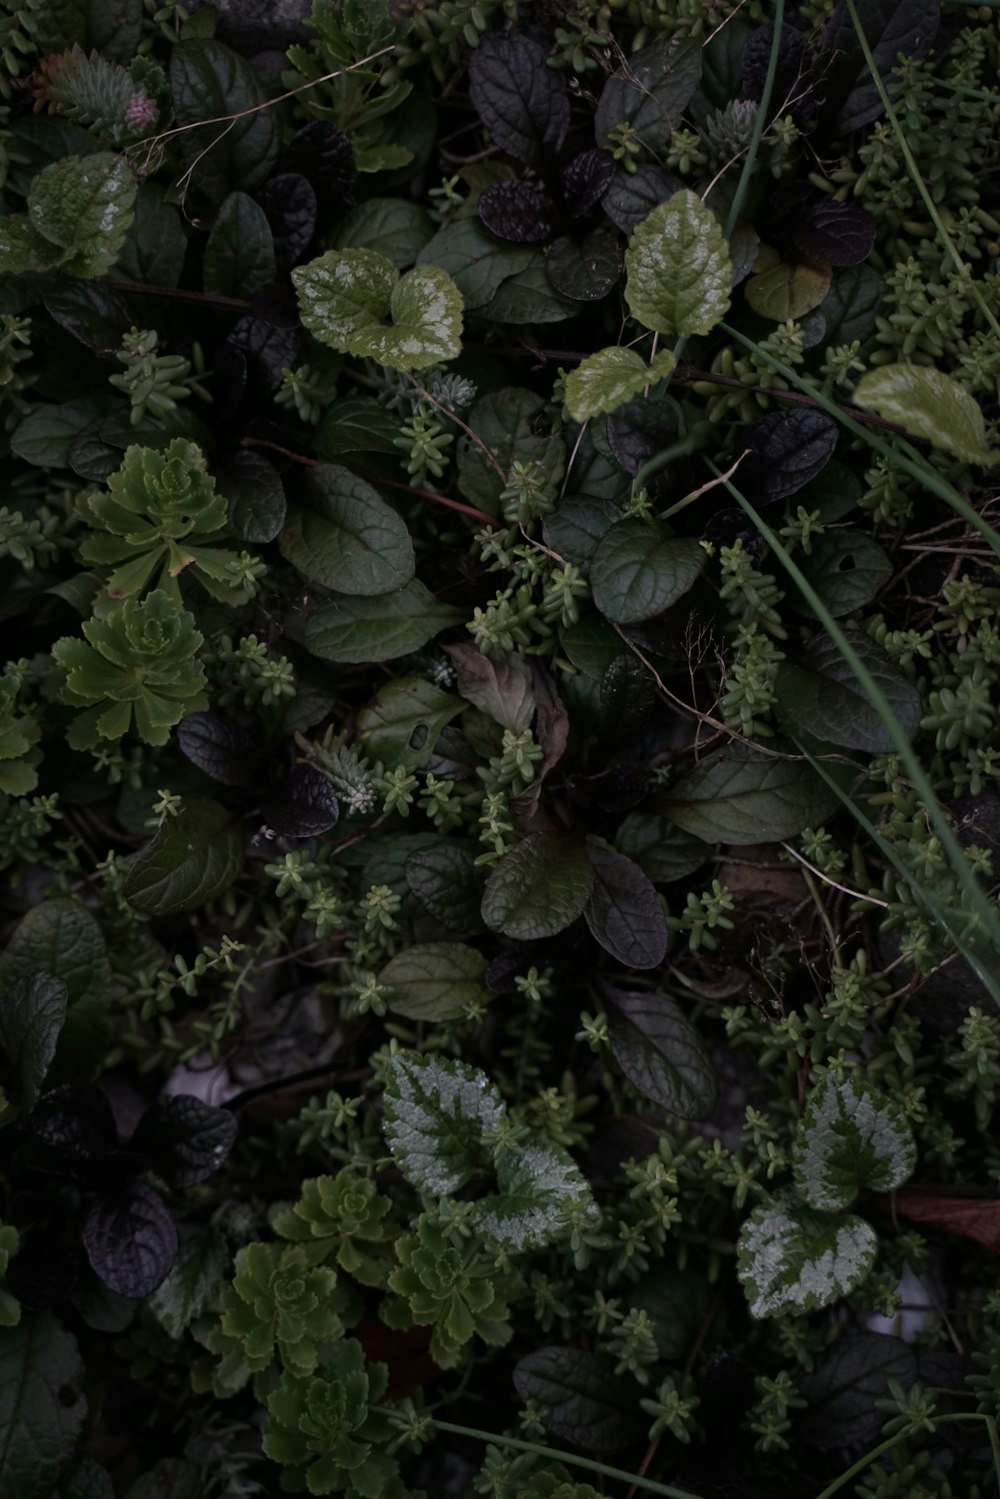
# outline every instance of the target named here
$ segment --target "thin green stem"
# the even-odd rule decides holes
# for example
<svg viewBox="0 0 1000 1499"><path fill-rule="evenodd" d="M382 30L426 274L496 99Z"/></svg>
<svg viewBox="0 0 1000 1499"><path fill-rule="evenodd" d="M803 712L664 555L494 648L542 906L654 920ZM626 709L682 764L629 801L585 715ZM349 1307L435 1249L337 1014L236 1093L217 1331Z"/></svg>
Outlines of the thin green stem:
<svg viewBox="0 0 1000 1499"><path fill-rule="evenodd" d="M723 232L726 239L730 238L740 213L757 160L769 110L778 66L784 14L784 0L776 0L773 25L774 29L765 79L740 177L726 219Z"/></svg>
<svg viewBox="0 0 1000 1499"><path fill-rule="evenodd" d="M861 1458L822 1491L815 1499L830 1499L849 1482L884 1454L912 1437L915 1433L905 1430L885 1440ZM983 1420L986 1424L998 1480L1000 1482L1000 1449L994 1419L987 1414L980 1412L942 1414L934 1420L935 1428L946 1423L958 1423Z"/></svg>
<svg viewBox="0 0 1000 1499"><path fill-rule="evenodd" d="M536 1455L547 1460L554 1460L609 1477L662 1496L666 1499L700 1499L689 1491L665 1484L571 1453L538 1444L445 1421L434 1418L434 1424L439 1430L470 1437L485 1442Z"/></svg>

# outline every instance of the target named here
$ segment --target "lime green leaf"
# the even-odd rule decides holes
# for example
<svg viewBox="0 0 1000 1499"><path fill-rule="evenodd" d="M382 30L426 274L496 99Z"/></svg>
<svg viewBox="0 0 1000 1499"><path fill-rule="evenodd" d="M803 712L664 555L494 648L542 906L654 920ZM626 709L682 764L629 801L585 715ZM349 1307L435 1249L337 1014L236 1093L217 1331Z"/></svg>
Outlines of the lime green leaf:
<svg viewBox="0 0 1000 1499"><path fill-rule="evenodd" d="M861 1190L887 1192L905 1183L916 1166L916 1146L910 1126L898 1102L882 1094L852 1071L841 1078L827 1072L812 1088L797 1133L793 1155L796 1184L803 1200L814 1209L832 1211L848 1208Z"/></svg>
<svg viewBox="0 0 1000 1499"><path fill-rule="evenodd" d="M653 618L675 603L693 586L705 563L706 554L695 539L674 537L662 522L637 518L626 518L609 528L597 549L591 568L591 584L595 603L604 616L616 624L630 624Z"/></svg>
<svg viewBox="0 0 1000 1499"><path fill-rule="evenodd" d="M461 943L436 942L412 945L393 957L378 974L378 982L391 987L388 1003L392 1011L414 1020L439 1021L455 1018L475 1006L484 1006L491 997L485 983L487 959L473 948Z"/></svg>
<svg viewBox="0 0 1000 1499"><path fill-rule="evenodd" d="M693 191L683 189L653 210L634 230L625 257L627 275L626 300L634 316L648 328L671 335L708 334L729 309L732 269L728 249L716 216Z"/></svg>
<svg viewBox="0 0 1000 1499"><path fill-rule="evenodd" d="M987 466L1000 462L1000 450L988 446L983 414L974 397L954 378L936 369L924 366L892 364L874 370L863 376L856 387L853 399L857 405L901 426L908 432L972 464Z"/></svg>
<svg viewBox="0 0 1000 1499"><path fill-rule="evenodd" d="M482 902L483 919L491 929L522 941L528 941L555 935L567 927L582 914L594 885L594 869L588 857L585 844L556 834L536 833L524 839L501 859L488 880Z"/></svg>
<svg viewBox="0 0 1000 1499"><path fill-rule="evenodd" d="M739 1233L737 1272L755 1319L783 1313L801 1313L826 1306L855 1288L873 1267L877 1251L877 1235L868 1223L854 1215L834 1216L816 1212L800 1202L793 1191L783 1191L755 1209Z"/></svg>
<svg viewBox="0 0 1000 1499"><path fill-rule="evenodd" d="M492 1165L493 1139L507 1111L498 1090L481 1071L453 1059L400 1051L388 1059L384 1104L386 1139L399 1167L409 1182L420 1190L444 1196L466 1185L475 1173Z"/></svg>
<svg viewBox="0 0 1000 1499"><path fill-rule="evenodd" d="M48 1499L72 1460L87 1417L87 1400L83 1393L84 1368L75 1339L64 1329L50 1311L27 1312L16 1327L4 1328L0 1343L0 1499Z"/></svg>
<svg viewBox="0 0 1000 1499"><path fill-rule="evenodd" d="M304 640L307 651L323 660L353 664L382 661L418 650L441 631L465 619L464 610L439 602L419 580L414 579L399 590L369 598L344 594L315 611L306 622Z"/></svg>
<svg viewBox="0 0 1000 1499"><path fill-rule="evenodd" d="M608 347L588 357L566 378L566 403L574 420L581 422L614 411L645 388L670 374L676 364L670 350L660 351L648 366L633 349Z"/></svg>
<svg viewBox="0 0 1000 1499"><path fill-rule="evenodd" d="M400 370L424 369L456 357L461 351L462 295L447 273L434 265L421 265L400 278L396 268L389 259L367 248L331 251L292 272L304 326L318 340L343 353L372 358ZM383 322L391 314L392 326Z"/></svg>
<svg viewBox="0 0 1000 1499"><path fill-rule="evenodd" d="M408 583L415 573L413 546L404 520L371 486L342 466L330 464L312 468L304 484L305 505L291 506L278 542L283 556L306 578L334 591L366 596L388 593Z"/></svg>
<svg viewBox="0 0 1000 1499"><path fill-rule="evenodd" d="M168 816L151 842L134 857L125 879L124 893L131 906L144 914L157 916L196 909L229 888L242 869L244 844L241 817L216 803L202 798L187 801L176 816Z"/></svg>

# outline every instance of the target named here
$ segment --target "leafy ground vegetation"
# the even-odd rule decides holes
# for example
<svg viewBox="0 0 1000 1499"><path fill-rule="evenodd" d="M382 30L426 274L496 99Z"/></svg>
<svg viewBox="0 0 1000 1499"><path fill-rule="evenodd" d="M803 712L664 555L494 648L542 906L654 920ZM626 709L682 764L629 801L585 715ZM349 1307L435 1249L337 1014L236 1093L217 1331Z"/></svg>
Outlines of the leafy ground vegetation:
<svg viewBox="0 0 1000 1499"><path fill-rule="evenodd" d="M0 684L0 1213L0 1497L6 1499L201 1499L303 1492L359 1499L670 1499L987 1499L1000 1475L1000 1152L992 1128L1000 1090L1000 791L1000 489L1000 28L990 7L911 0L319 0L304 25L153 0L0 0L0 500L0 602L9 650Z"/></svg>

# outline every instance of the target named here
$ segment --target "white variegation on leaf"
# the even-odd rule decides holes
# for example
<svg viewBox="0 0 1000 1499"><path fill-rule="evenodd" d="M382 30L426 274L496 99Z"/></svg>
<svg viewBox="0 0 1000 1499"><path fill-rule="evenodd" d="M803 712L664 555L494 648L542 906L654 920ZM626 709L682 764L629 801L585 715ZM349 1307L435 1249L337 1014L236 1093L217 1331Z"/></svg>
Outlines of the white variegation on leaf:
<svg viewBox="0 0 1000 1499"><path fill-rule="evenodd" d="M638 353L629 348L607 347L584 359L579 366L568 375L566 382L566 404L574 420L580 422L613 412L645 388L670 374L676 365L670 350L661 350L647 366Z"/></svg>
<svg viewBox="0 0 1000 1499"><path fill-rule="evenodd" d="M362 248L330 251L292 272L303 325L319 342L356 357L369 357L398 370L425 369L456 357L461 351L463 299L459 290L448 274L437 266L421 265L400 278L396 265L376 251Z"/></svg>
<svg viewBox="0 0 1000 1499"><path fill-rule="evenodd" d="M497 1149L494 1163L500 1192L474 1203L470 1218L472 1225L484 1236L514 1250L536 1248L550 1242L566 1229L571 1215L580 1211L583 1218L595 1222L600 1216L586 1180L567 1152L554 1142L539 1136L519 1144L501 1143Z"/></svg>
<svg viewBox="0 0 1000 1499"><path fill-rule="evenodd" d="M626 300L633 315L647 328L676 337L709 333L724 316L730 304L732 266L728 247L716 216L693 191L683 189L656 207L634 230L625 257L627 275Z"/></svg>
<svg viewBox="0 0 1000 1499"><path fill-rule="evenodd" d="M877 1253L877 1235L872 1227L856 1215L832 1216L816 1212L801 1202L793 1190L785 1190L757 1208L739 1230L737 1272L753 1316L759 1319L783 1313L800 1313L824 1307L853 1290L871 1270Z"/></svg>
<svg viewBox="0 0 1000 1499"><path fill-rule="evenodd" d="M1000 462L1000 450L989 447L983 413L974 397L960 382L943 372L930 367L905 364L884 365L864 375L856 387L853 397L855 404L903 427L908 432L972 464L987 466Z"/></svg>
<svg viewBox="0 0 1000 1499"><path fill-rule="evenodd" d="M900 1106L852 1072L841 1077L827 1072L812 1089L798 1129L793 1155L796 1184L803 1200L816 1209L834 1211L849 1207L861 1189L885 1192L901 1185L913 1172L916 1162L916 1147L912 1132Z"/></svg>
<svg viewBox="0 0 1000 1499"><path fill-rule="evenodd" d="M400 1051L389 1060L385 1092L385 1135L402 1174L417 1188L441 1196L455 1191L466 1184L476 1172L492 1165L493 1137L506 1115L506 1107L499 1093L482 1072L456 1060Z"/></svg>

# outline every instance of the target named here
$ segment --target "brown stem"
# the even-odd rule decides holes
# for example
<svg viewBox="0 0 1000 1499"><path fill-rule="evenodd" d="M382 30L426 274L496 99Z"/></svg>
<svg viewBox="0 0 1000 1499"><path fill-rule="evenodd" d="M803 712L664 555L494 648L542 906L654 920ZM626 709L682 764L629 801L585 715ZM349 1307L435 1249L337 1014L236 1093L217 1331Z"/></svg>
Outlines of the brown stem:
<svg viewBox="0 0 1000 1499"><path fill-rule="evenodd" d="M128 294L157 296L177 300L218 306L245 312L253 307L251 302L241 299L183 289L161 287L149 284L112 280L106 280L103 284L121 292Z"/></svg>

